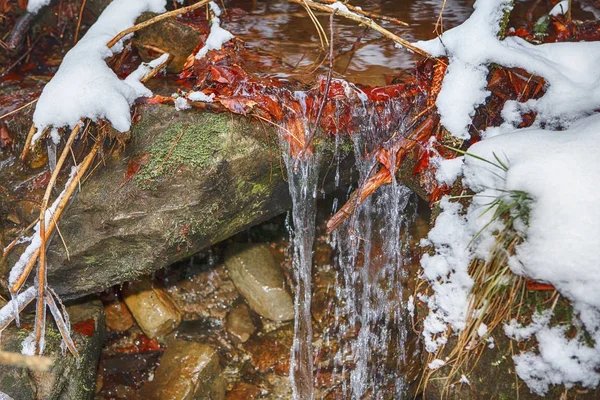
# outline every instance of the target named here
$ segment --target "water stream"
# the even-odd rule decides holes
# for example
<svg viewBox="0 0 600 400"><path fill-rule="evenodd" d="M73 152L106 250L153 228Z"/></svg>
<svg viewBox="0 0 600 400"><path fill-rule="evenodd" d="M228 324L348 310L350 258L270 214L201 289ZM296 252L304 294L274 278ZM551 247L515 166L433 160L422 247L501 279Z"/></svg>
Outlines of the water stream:
<svg viewBox="0 0 600 400"><path fill-rule="evenodd" d="M296 285L295 300L294 339L291 351L290 370L290 379L294 399L305 400L314 399L313 368L313 350L312 345L313 335L311 309L312 287L312 273L313 247L315 235L316 200L319 171L319 157L317 153L306 152L299 158L293 157L287 148L284 152L284 158L287 170L289 189L293 204L292 214L293 222L292 238L293 242L293 266ZM281 143L285 149L287 143Z"/></svg>

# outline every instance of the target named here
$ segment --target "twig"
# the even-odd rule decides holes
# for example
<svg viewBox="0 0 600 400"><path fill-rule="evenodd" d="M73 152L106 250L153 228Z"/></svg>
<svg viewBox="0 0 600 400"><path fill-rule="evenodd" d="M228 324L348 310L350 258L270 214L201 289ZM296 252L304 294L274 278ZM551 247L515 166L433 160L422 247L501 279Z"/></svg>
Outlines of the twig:
<svg viewBox="0 0 600 400"><path fill-rule="evenodd" d="M331 82L333 71L333 19L335 12L330 15L330 34L329 43L330 47L329 52L329 69L326 82L325 88L322 99L315 121L315 123L305 143L304 147L300 153L298 159L300 159L303 152L307 150L316 134L325 106L328 100L329 90Z"/></svg>
<svg viewBox="0 0 600 400"><path fill-rule="evenodd" d="M73 43L76 44L78 40L79 33L84 10L86 5L87 0L82 0L82 4L80 8L77 24Z"/></svg>
<svg viewBox="0 0 600 400"><path fill-rule="evenodd" d="M21 156L21 160L24 162L26 160L34 134L35 134L36 130L35 124L32 123L25 142Z"/></svg>
<svg viewBox="0 0 600 400"><path fill-rule="evenodd" d="M356 13L361 14L369 18L378 19L386 21L395 23L402 26L409 27L409 24L396 18L390 17L373 12L366 11L350 4L344 4L348 9ZM340 0L318 0L320 3L333 4Z"/></svg>
<svg viewBox="0 0 600 400"><path fill-rule="evenodd" d="M16 61L5 69L0 75L0 77L4 76L17 65L31 53L37 43L41 38L43 36L39 36L29 47Z"/></svg>
<svg viewBox="0 0 600 400"><path fill-rule="evenodd" d="M374 30L398 44L416 53L431 59L431 55L403 39L394 34L377 24L372 20L363 16L339 10L335 10L325 5L319 4L309 0L287 0L300 5L308 4L311 8L328 13L332 13L335 11L337 15L339 15L343 17L365 25Z"/></svg>
<svg viewBox="0 0 600 400"><path fill-rule="evenodd" d="M4 351L0 351L0 364L18 367L24 367L32 370L44 372L49 370L53 363L52 359L48 357L40 356L28 356L17 353L8 352Z"/></svg>
<svg viewBox="0 0 600 400"><path fill-rule="evenodd" d="M36 15L31 13L27 12L19 18L14 27L10 35L6 41L6 48L11 51L17 51L22 45L23 41L34 22Z"/></svg>
<svg viewBox="0 0 600 400"><path fill-rule="evenodd" d="M187 7L181 8L164 13L150 19L139 24L137 24L121 32L115 36L112 40L108 42L107 47L111 48L113 46L119 41L129 34L137 31L153 24L167 18L190 12L208 3L212 0L202 0L192 5Z"/></svg>
<svg viewBox="0 0 600 400"><path fill-rule="evenodd" d="M11 115L16 113L29 106L37 102L38 100L39 99L35 99L30 102L26 103L25 105L21 106L16 109L9 112L1 116L0 115L0 120L1 120Z"/></svg>

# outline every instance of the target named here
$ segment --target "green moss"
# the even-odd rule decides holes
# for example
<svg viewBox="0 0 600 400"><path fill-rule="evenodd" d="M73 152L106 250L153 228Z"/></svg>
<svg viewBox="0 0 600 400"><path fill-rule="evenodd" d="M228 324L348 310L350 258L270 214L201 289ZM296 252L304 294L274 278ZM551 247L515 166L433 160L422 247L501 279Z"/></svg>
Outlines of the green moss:
<svg viewBox="0 0 600 400"><path fill-rule="evenodd" d="M186 166L196 170L202 170L215 164L221 157L220 153L223 148L226 135L230 130L228 118L224 115L204 113L197 124L176 123L170 126L161 136L157 138L149 149L150 159L148 163L135 177L137 184L142 187L147 187L152 181L174 173L180 166Z"/></svg>

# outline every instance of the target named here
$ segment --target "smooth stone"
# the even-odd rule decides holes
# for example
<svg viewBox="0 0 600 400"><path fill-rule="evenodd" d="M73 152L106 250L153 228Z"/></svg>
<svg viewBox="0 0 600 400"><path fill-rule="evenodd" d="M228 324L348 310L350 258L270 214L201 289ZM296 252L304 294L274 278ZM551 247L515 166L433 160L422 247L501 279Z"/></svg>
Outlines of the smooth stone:
<svg viewBox="0 0 600 400"><path fill-rule="evenodd" d="M165 289L159 286L148 278L144 278L140 281L131 283L122 290L124 301L136 321L144 333L151 338L160 338L170 333L181 323L182 317L181 313Z"/></svg>
<svg viewBox="0 0 600 400"><path fill-rule="evenodd" d="M237 289L247 301L251 308L263 317L276 321L286 321L294 318L294 306L292 296L286 287L283 274L267 245L263 244L256 244L252 245L232 245L226 255L225 262L229 275Z"/></svg>
<svg viewBox="0 0 600 400"><path fill-rule="evenodd" d="M160 364L155 373L154 379L143 386L141 393L141 398L164 400L221 400L225 398L225 381L221 375L221 368L218 353L213 347L201 343L176 340L171 340L161 359Z"/></svg>
<svg viewBox="0 0 600 400"><path fill-rule="evenodd" d="M285 375L289 372L290 354L290 349L293 343L293 327L290 323L289 325L268 333L262 336L255 336L245 344L244 348L250 354L251 360L251 364L258 372L263 373L273 370L276 373Z"/></svg>
<svg viewBox="0 0 600 400"><path fill-rule="evenodd" d="M248 309L246 305L242 303L238 303L228 313L226 321L226 328L228 333L243 343L247 341L252 335L255 332L256 328L253 322Z"/></svg>
<svg viewBox="0 0 600 400"><path fill-rule="evenodd" d="M123 332L129 329L133 326L134 322L133 316L129 310L124 302L118 300L108 304L104 307L106 318L106 325L108 329L119 332Z"/></svg>

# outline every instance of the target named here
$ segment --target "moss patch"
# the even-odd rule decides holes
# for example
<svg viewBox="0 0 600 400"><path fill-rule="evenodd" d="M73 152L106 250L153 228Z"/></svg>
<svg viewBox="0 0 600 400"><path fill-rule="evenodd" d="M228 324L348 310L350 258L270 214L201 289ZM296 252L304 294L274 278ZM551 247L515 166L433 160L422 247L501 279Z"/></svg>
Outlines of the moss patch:
<svg viewBox="0 0 600 400"><path fill-rule="evenodd" d="M204 114L198 123L176 123L168 127L166 131L154 141L149 150L150 158L148 163L136 176L136 181L139 186L146 187L153 181L162 177L170 175L183 165L199 170L204 169L215 164L221 157L220 153L223 147L224 137L230 130L228 118L223 114Z"/></svg>

